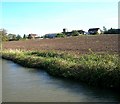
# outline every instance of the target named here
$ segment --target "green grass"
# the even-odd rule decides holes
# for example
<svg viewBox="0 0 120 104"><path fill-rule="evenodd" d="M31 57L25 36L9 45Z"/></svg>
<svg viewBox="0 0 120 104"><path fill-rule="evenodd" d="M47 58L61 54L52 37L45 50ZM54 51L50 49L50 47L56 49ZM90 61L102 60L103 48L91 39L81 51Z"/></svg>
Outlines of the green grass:
<svg viewBox="0 0 120 104"><path fill-rule="evenodd" d="M119 56L116 54L96 54L92 52L91 53L91 54L78 55L66 53L65 52L49 51L29 51L11 50L6 50L2 51L2 58L8 59L13 61L17 63L23 65L21 66L36 68L41 68L45 70L50 74L54 76L56 76L73 79L84 82L90 85L100 87L111 88L118 89L120 86L120 69Z"/></svg>

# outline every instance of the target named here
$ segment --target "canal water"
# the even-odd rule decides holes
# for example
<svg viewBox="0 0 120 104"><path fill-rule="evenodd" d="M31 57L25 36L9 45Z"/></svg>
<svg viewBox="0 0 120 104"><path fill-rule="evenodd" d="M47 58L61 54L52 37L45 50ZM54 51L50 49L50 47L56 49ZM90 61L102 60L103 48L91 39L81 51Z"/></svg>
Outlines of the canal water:
<svg viewBox="0 0 120 104"><path fill-rule="evenodd" d="M119 93L107 90L100 89L96 89L83 84L78 83L74 81L58 78L53 77L48 74L43 70L38 70L31 68L26 68L12 62L13 61L2 60L2 76L3 80L2 87L2 98L3 102L119 102L120 100L120 98Z"/></svg>

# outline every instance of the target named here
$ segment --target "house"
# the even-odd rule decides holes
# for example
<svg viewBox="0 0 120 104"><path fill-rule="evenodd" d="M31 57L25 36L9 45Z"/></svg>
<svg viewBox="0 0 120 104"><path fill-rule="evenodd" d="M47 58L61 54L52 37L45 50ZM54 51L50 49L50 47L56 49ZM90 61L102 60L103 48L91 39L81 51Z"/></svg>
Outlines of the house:
<svg viewBox="0 0 120 104"><path fill-rule="evenodd" d="M84 34L86 32L82 30L77 30L80 34Z"/></svg>
<svg viewBox="0 0 120 104"><path fill-rule="evenodd" d="M35 39L37 36L37 34L29 34L28 37L28 39Z"/></svg>
<svg viewBox="0 0 120 104"><path fill-rule="evenodd" d="M45 38L55 38L56 37L58 33L48 33L50 34L45 34Z"/></svg>
<svg viewBox="0 0 120 104"><path fill-rule="evenodd" d="M53 38L57 37L58 34L63 34L67 36L73 36L74 32L75 31L79 33L77 34L84 34L85 31L81 30L74 30L70 32L69 33L65 27L63 30L63 32L59 33L52 33L46 34L45 33L44 38ZM63 35L63 37L64 37L64 36Z"/></svg>
<svg viewBox="0 0 120 104"><path fill-rule="evenodd" d="M70 32L66 31L66 29L64 28L62 33L66 35L67 36L72 36L73 32L76 31L80 34L84 34L85 31L81 30L74 30Z"/></svg>
<svg viewBox="0 0 120 104"><path fill-rule="evenodd" d="M89 34L101 34L103 32L99 29L101 28L90 28L88 31Z"/></svg>

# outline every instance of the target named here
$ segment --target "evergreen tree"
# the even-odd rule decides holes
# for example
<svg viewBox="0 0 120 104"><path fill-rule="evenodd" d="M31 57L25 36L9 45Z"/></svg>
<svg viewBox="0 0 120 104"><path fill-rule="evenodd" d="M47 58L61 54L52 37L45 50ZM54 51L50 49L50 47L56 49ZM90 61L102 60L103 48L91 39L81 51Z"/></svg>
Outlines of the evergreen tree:
<svg viewBox="0 0 120 104"><path fill-rule="evenodd" d="M26 39L27 38L26 34L24 34L23 39Z"/></svg>
<svg viewBox="0 0 120 104"><path fill-rule="evenodd" d="M16 36L16 40L20 40L22 38L19 34Z"/></svg>

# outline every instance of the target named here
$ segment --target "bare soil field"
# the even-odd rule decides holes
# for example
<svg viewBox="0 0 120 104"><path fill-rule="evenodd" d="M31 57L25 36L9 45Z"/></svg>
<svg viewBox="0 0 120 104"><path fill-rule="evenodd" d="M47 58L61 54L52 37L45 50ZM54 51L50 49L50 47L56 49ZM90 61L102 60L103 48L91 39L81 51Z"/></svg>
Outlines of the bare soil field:
<svg viewBox="0 0 120 104"><path fill-rule="evenodd" d="M114 53L119 52L119 47L118 49L119 43L120 35L102 35L98 36L81 36L71 37L61 38L47 39L43 39L29 40L13 41L5 42L4 41L2 45L3 49L16 49L33 50L51 50L68 51L80 53L89 53L90 51L89 52L90 48L93 52L105 52Z"/></svg>

